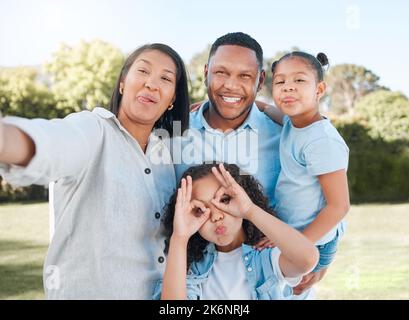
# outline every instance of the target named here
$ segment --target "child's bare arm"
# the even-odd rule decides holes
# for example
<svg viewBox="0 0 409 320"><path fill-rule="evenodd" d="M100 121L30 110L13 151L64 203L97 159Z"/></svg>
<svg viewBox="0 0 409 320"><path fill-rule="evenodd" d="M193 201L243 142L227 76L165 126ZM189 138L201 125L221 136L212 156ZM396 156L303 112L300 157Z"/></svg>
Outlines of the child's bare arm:
<svg viewBox="0 0 409 320"><path fill-rule="evenodd" d="M247 218L270 239L273 240L277 247L282 251L279 259L279 263L281 271L285 277L297 277L308 273L316 264L318 262L319 254L314 244L298 231L263 210L257 206L255 206L248 212Z"/></svg>
<svg viewBox="0 0 409 320"><path fill-rule="evenodd" d="M250 221L262 232L275 243L277 247L282 251L279 259L280 268L285 277L296 277L308 273L316 264L318 260L319 254L314 244L298 231L285 223L276 218L253 203L245 191L234 179L228 171L224 168L223 164L219 164L219 170L213 167L212 172L222 185L212 202L218 208L234 216L243 218ZM224 193L232 197L228 203L223 203L219 201Z"/></svg>
<svg viewBox="0 0 409 320"><path fill-rule="evenodd" d="M303 232L304 235L314 243L315 243L332 229L344 218L348 211L350 206L348 186L346 171L344 169L318 176L319 181L325 197L327 204L320 212L316 218Z"/></svg>
<svg viewBox="0 0 409 320"><path fill-rule="evenodd" d="M186 299L187 295L186 290L186 281L187 259L187 244L189 239L185 237L175 236L173 235L170 240L169 253L168 251L167 263L164 275L163 282L163 287L161 295L161 300L182 300Z"/></svg>

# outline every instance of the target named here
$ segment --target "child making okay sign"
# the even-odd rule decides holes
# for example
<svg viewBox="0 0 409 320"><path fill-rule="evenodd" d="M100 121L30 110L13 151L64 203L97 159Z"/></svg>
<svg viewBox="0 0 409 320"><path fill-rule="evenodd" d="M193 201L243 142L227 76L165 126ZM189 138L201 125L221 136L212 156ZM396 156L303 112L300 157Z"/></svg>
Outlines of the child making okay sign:
<svg viewBox="0 0 409 320"><path fill-rule="evenodd" d="M155 289L154 298L171 299L284 299L292 294L291 287L297 285L303 276L314 268L318 260L318 252L313 243L299 232L276 218L268 210L267 200L263 195L256 180L252 176L239 174L240 170L236 165L226 165L220 164L217 168L212 165L205 164L200 166L193 167L186 171L177 192L171 199L164 219L165 231L168 237L168 259L163 281L159 281ZM264 235L276 243L277 247L259 251L251 247Z"/></svg>

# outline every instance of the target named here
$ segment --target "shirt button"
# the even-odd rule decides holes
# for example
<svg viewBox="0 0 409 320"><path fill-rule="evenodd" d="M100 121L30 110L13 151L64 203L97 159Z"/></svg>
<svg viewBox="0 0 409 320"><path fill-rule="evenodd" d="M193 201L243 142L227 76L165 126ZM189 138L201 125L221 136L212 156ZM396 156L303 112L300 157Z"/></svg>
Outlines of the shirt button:
<svg viewBox="0 0 409 320"><path fill-rule="evenodd" d="M245 261L248 261L249 257L248 259L248 256L245 256L244 260L245 258Z"/></svg>
<svg viewBox="0 0 409 320"><path fill-rule="evenodd" d="M146 174L150 174L151 173L151 169L147 168L144 170Z"/></svg>
<svg viewBox="0 0 409 320"><path fill-rule="evenodd" d="M247 270L249 271L247 272L251 272L253 270L250 266Z"/></svg>
<svg viewBox="0 0 409 320"><path fill-rule="evenodd" d="M160 256L158 259L159 264L160 263L163 263L165 259L163 258L165 257Z"/></svg>
<svg viewBox="0 0 409 320"><path fill-rule="evenodd" d="M155 218L158 219L160 218L160 213L158 212L155 213Z"/></svg>

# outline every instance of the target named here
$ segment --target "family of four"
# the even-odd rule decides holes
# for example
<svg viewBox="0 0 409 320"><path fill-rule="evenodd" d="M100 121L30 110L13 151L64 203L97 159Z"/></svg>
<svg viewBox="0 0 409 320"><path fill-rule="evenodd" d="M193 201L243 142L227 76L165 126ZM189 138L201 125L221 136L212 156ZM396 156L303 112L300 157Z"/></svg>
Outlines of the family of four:
<svg viewBox="0 0 409 320"><path fill-rule="evenodd" d="M144 45L128 56L121 70L109 104L109 110L101 108L71 114L65 118L52 120L5 117L0 120L0 174L10 184L22 186L54 182L54 233L44 265L44 287L47 299L310 299L314 297L313 285L322 278L335 256L339 239L344 232L344 218L350 207L346 172L348 164L348 147L331 123L318 112L319 101L325 92L324 67L329 63L324 53L315 56L302 52L292 52L271 64L272 94L275 106L255 102L257 93L264 83L263 52L259 43L247 34L237 32L224 35L214 42L204 69L208 100L191 112L189 108L188 83L184 62L170 46L156 43Z"/></svg>

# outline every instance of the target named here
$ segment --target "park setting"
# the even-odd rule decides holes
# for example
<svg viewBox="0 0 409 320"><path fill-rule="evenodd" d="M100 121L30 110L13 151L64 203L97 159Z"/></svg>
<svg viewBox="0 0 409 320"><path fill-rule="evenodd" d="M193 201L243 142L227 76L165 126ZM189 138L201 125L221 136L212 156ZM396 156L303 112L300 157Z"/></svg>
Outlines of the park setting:
<svg viewBox="0 0 409 320"><path fill-rule="evenodd" d="M182 55L188 74L188 93L191 104L208 100L203 67L208 61L211 42L224 33L242 31L259 40L264 50L263 67L266 72L266 79L256 99L273 105L271 64L292 51L325 52L331 63L325 72L326 92L320 103L320 112L331 121L349 147L348 183L351 206L346 217L346 231L340 242L335 260L322 280L316 286L317 300L409 300L409 87L407 79L409 46L404 40L407 36L409 4L404 1L382 4L365 1L334 2L312 1L309 6L299 0L290 5L275 1L260 1L257 10L245 1L216 2L209 6L175 1L171 9L166 1L149 2L115 1L55 1L39 0L37 7L24 0L13 1L1 0L0 11L9 13L0 23L0 111L2 116L54 119L97 107L107 108L122 65L131 51L144 43L160 42L170 44ZM0 176L0 300L44 300L43 266L51 238L49 192L48 185L14 186ZM215 12L208 31L201 23L210 16L205 12L213 6L220 6L218 12L230 12L229 17ZM20 27L13 27L13 32L4 31L17 23L12 21L19 16L27 21ZM293 11L294 27L286 27L286 13ZM129 12L133 12L141 21L133 21ZM98 18L87 19L91 9ZM160 20L152 12L160 12ZM28 37L30 28L35 34Z"/></svg>

